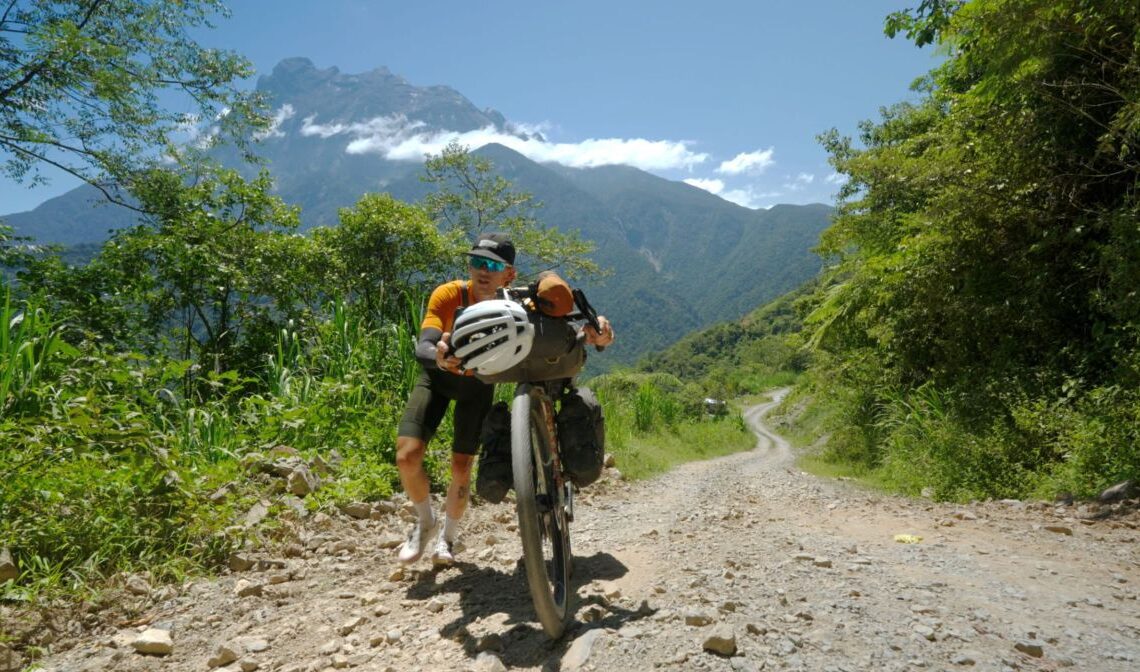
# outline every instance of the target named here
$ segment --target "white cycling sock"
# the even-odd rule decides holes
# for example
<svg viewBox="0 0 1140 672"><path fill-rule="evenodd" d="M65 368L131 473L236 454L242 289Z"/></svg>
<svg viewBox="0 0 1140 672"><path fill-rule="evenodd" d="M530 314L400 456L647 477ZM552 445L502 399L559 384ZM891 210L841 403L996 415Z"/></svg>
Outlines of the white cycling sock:
<svg viewBox="0 0 1140 672"><path fill-rule="evenodd" d="M443 535L444 539L450 542L453 542L457 540L460 522L460 518L454 518L449 515L445 515L444 520Z"/></svg>
<svg viewBox="0 0 1140 672"><path fill-rule="evenodd" d="M430 496L421 502L412 502L417 513L421 526L425 528L429 527L434 523L435 519L432 508Z"/></svg>

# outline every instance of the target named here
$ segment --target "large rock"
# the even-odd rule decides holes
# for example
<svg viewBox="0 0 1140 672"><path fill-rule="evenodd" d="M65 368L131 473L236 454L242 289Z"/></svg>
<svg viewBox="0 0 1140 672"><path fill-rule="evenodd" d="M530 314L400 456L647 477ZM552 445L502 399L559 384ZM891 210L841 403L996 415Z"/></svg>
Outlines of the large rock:
<svg viewBox="0 0 1140 672"><path fill-rule="evenodd" d="M593 628L577 638L567 651L562 660L561 668L564 672L581 670L591 655L597 643L605 634L604 629Z"/></svg>
<svg viewBox="0 0 1140 672"><path fill-rule="evenodd" d="M737 646L735 634L731 626L724 624L715 627L713 631L705 640L703 644L703 650L723 656L734 656L737 651Z"/></svg>
<svg viewBox="0 0 1140 672"><path fill-rule="evenodd" d="M214 668L228 665L233 662L237 661L239 657L238 652L232 644L221 644L216 648L214 656L207 661L208 668Z"/></svg>
<svg viewBox="0 0 1140 672"><path fill-rule="evenodd" d="M1137 490L1136 483L1131 480L1126 480L1111 487L1103 491L1099 497L1099 501L1103 503L1109 503L1128 498L1136 494Z"/></svg>
<svg viewBox="0 0 1140 672"><path fill-rule="evenodd" d="M1029 656L1036 658L1040 658L1044 656L1043 646L1035 640L1025 639L1015 643L1015 649Z"/></svg>
<svg viewBox="0 0 1140 672"><path fill-rule="evenodd" d="M18 578L19 571L11 556L10 551L6 546L0 549L0 583Z"/></svg>
<svg viewBox="0 0 1140 672"><path fill-rule="evenodd" d="M496 655L488 652L485 652L478 655L472 669L475 672L507 672L508 669ZM565 670L567 669L564 665L561 669Z"/></svg>
<svg viewBox="0 0 1140 672"><path fill-rule="evenodd" d="M150 628L139 635L132 643L133 648L138 652L143 654L165 656L173 653L173 642L169 631L156 628Z"/></svg>
<svg viewBox="0 0 1140 672"><path fill-rule="evenodd" d="M22 657L19 653L13 650L7 644L0 644L0 672L18 672L24 668L23 664Z"/></svg>
<svg viewBox="0 0 1140 672"><path fill-rule="evenodd" d="M372 511L372 504L365 502L352 502L341 506L342 512L351 517L357 519L370 519Z"/></svg>
<svg viewBox="0 0 1140 672"><path fill-rule="evenodd" d="M301 464L295 467L289 474L287 480L287 488L290 493L299 496L304 496L314 491L318 488L320 483L318 478L311 471L307 465Z"/></svg>

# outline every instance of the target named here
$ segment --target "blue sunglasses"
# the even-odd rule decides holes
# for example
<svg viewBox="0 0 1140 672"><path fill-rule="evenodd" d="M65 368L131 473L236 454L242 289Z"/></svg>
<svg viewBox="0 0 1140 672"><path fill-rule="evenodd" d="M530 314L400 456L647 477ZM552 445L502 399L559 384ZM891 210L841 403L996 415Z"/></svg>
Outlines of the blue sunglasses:
<svg viewBox="0 0 1140 672"><path fill-rule="evenodd" d="M486 270L492 272L499 272L505 270L507 266L506 263L489 259L484 257L474 256L470 256L469 261L471 268Z"/></svg>

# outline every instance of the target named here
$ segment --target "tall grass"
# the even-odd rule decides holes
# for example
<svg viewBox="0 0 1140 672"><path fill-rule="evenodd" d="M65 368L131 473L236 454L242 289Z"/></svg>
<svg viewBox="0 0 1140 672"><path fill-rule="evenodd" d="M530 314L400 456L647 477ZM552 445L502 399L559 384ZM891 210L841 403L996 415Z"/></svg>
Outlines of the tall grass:
<svg viewBox="0 0 1140 672"><path fill-rule="evenodd" d="M36 393L39 381L44 377L52 359L57 356L68 357L78 357L78 351L63 340L61 336L62 328L53 324L42 310L31 304L25 304L22 309L12 306L10 291L5 287L3 305L0 309L0 418L9 413L30 410L39 402Z"/></svg>
<svg viewBox="0 0 1140 672"><path fill-rule="evenodd" d="M647 478L663 473L684 462L714 457L748 449L755 445L755 440L738 412L718 417L706 416L704 404L705 395L699 386L692 384L687 385L667 374L614 373L593 379L588 384L596 393L605 413L607 452L614 455L618 468L625 477L635 479Z"/></svg>
<svg viewBox="0 0 1140 672"><path fill-rule="evenodd" d="M409 299L402 312L390 319L363 316L355 304L333 301L325 319L283 326L258 380L248 380L231 371L206 375L212 393L206 399L180 394L188 363L105 351L94 343L67 344L50 316L30 305L16 310L6 297L0 322L0 480L0 546L10 547L22 573L19 579L0 588L0 596L27 599L77 587L119 571L144 568L159 577L206 569L219 563L243 535L232 525L255 499L266 496L240 468L246 456L286 443L308 457L337 453L342 457L337 477L308 499L313 507L348 499L389 497L399 484L394 462L395 425L419 368L413 353L422 297ZM429 456L428 471L438 478L446 461ZM225 484L231 495L217 502L207 496Z"/></svg>

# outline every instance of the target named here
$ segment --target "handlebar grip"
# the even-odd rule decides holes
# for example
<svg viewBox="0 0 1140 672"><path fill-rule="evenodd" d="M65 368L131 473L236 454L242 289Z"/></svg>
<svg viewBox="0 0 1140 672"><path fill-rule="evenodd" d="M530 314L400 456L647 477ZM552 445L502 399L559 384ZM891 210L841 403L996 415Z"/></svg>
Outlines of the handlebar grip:
<svg viewBox="0 0 1140 672"><path fill-rule="evenodd" d="M601 328L596 311L589 303L581 289L572 289L572 296L575 304L586 320L588 324L600 333Z"/></svg>

